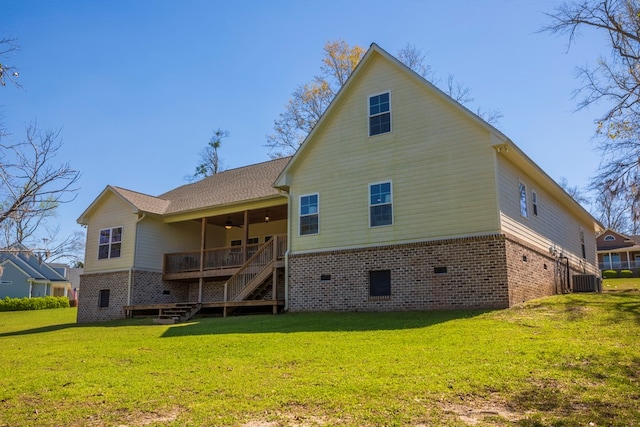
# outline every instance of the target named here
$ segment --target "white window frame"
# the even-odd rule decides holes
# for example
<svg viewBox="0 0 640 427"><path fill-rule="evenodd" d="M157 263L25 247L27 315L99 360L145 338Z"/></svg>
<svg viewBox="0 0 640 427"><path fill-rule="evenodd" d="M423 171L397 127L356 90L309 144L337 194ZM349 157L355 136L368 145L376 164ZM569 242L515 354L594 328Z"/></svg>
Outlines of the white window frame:
<svg viewBox="0 0 640 427"><path fill-rule="evenodd" d="M298 204L298 236L309 236L316 235L320 233L320 223L319 219L320 211L320 198L319 193L311 193L307 194L299 195ZM317 229L315 233L302 233L302 217L310 217L315 215L317 218ZM302 214L302 199L306 197L313 197L314 195L316 198L316 212L312 213Z"/></svg>
<svg viewBox="0 0 640 427"><path fill-rule="evenodd" d="M120 258L122 255L122 245L123 241L124 227L122 225L100 229L98 235L98 247L97 260L107 260L116 258ZM120 243L120 252L118 256L112 256L111 252L112 250L112 244ZM106 243L100 243L100 239L103 231L109 231L109 241ZM120 229L120 241L112 241L113 231L119 229ZM108 246L107 257L103 258L100 257L100 248L104 246Z"/></svg>
<svg viewBox="0 0 640 427"><path fill-rule="evenodd" d="M385 181L374 182L368 184L368 192L367 190L368 205L369 228L376 228L390 226L394 225L394 207L393 196L394 192L392 180L383 180ZM381 206L384 205L391 205L391 222L388 224L372 225L372 221L371 208L374 206ZM372 204L371 201L372 194L370 193L373 185L389 184L390 188L390 202Z"/></svg>
<svg viewBox="0 0 640 427"><path fill-rule="evenodd" d="M518 188L518 203L520 214L523 218L529 218L528 209L527 186L521 181L519 181ZM524 196L524 201L523 199Z"/></svg>
<svg viewBox="0 0 640 427"><path fill-rule="evenodd" d="M606 241L614 241L616 240L615 236L609 234L605 236L603 240Z"/></svg>
<svg viewBox="0 0 640 427"><path fill-rule="evenodd" d="M387 90L381 92L372 94L367 97L367 118L368 136L370 137L387 134L392 132L393 128L392 103L391 90ZM389 96L389 110L381 113L371 114L370 107L371 109L371 98L382 95L387 93ZM371 118L376 117L389 113L389 132L382 132L374 134L371 134Z"/></svg>
<svg viewBox="0 0 640 427"><path fill-rule="evenodd" d="M584 230L581 226L579 229L579 233L581 248L581 255L583 259L587 259L586 252L585 238L584 231Z"/></svg>

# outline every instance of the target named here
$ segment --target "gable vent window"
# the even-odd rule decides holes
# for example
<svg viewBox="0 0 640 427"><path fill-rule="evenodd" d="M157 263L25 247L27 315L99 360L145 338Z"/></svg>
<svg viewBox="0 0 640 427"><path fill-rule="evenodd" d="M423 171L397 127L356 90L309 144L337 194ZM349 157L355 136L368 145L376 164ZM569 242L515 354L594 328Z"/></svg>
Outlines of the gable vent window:
<svg viewBox="0 0 640 427"><path fill-rule="evenodd" d="M387 133L391 131L390 97L390 92L380 94L369 97L369 136L379 135L377 134Z"/></svg>

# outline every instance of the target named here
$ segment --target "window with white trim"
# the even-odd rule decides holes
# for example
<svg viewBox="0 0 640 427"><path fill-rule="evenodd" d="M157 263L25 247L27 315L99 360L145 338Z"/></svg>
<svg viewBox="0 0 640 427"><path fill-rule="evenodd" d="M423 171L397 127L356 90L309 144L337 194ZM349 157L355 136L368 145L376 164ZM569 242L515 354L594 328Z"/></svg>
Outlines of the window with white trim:
<svg viewBox="0 0 640 427"><path fill-rule="evenodd" d="M370 220L370 227L389 225L393 224L392 191L391 182L384 182L380 183L370 184L370 196L369 200Z"/></svg>
<svg viewBox="0 0 640 427"><path fill-rule="evenodd" d="M580 241L581 245L581 250L582 258L585 259L586 259L586 251L585 240L584 231L581 227L579 230Z"/></svg>
<svg viewBox="0 0 640 427"><path fill-rule="evenodd" d="M522 217L528 218L527 194L526 190L526 186L521 181L519 184L519 195L520 213Z"/></svg>
<svg viewBox="0 0 640 427"><path fill-rule="evenodd" d="M318 234L319 230L319 198L318 194L311 194L309 195L304 195L300 197L299 235L303 235Z"/></svg>
<svg viewBox="0 0 640 427"><path fill-rule="evenodd" d="M604 237L604 241L614 241L617 239L612 235L607 235Z"/></svg>
<svg viewBox="0 0 640 427"><path fill-rule="evenodd" d="M391 132L390 92L386 92L384 93L369 97L369 136L373 136L379 134Z"/></svg>
<svg viewBox="0 0 640 427"><path fill-rule="evenodd" d="M536 216L538 215L538 200L537 193L534 191L532 191L532 207L533 215Z"/></svg>
<svg viewBox="0 0 640 427"><path fill-rule="evenodd" d="M121 248L123 227L116 227L99 230L99 236L98 259L102 259L119 258L121 254Z"/></svg>

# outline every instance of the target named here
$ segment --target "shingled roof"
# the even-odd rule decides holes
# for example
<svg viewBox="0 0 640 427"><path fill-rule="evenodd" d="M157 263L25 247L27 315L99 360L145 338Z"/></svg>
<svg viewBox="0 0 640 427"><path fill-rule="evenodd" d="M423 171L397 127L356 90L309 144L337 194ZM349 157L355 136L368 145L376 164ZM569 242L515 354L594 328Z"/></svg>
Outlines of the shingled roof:
<svg viewBox="0 0 640 427"><path fill-rule="evenodd" d="M164 199L129 190L123 188L112 186L112 189L139 210L155 214L163 214L167 209L170 202Z"/></svg>
<svg viewBox="0 0 640 427"><path fill-rule="evenodd" d="M110 191L121 197L139 211L160 215L174 214L247 201L272 197L280 194L272 184L289 161L291 157L285 157L277 159L224 171L190 184L183 185L158 196L153 196L114 186L108 186L84 213L79 217L78 222L86 224L86 215L91 211L103 194Z"/></svg>
<svg viewBox="0 0 640 427"><path fill-rule="evenodd" d="M224 171L206 178L200 181L182 186L160 195L159 199L169 200L169 205L163 214L170 214L200 209L213 206L224 205L272 196L280 194L273 186L274 181L289 161L290 156L261 163Z"/></svg>

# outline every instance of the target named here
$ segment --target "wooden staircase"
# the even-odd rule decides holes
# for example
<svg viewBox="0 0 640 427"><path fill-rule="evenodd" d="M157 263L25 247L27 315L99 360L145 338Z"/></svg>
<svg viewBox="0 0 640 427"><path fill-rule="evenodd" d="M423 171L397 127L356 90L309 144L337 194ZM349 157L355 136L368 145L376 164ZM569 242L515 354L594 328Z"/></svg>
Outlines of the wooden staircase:
<svg viewBox="0 0 640 427"><path fill-rule="evenodd" d="M224 302L236 303L241 301L262 299L269 291L268 286L271 285L273 294L275 300L275 284L277 280L277 274L276 265L278 254L277 238L273 239L261 246L256 252L224 285ZM228 312L228 307L224 307L224 313L225 317Z"/></svg>
<svg viewBox="0 0 640 427"><path fill-rule="evenodd" d="M154 318L152 322L159 324L173 324L187 321L193 317L201 309L201 304L197 303L176 303L174 307L160 309L158 317Z"/></svg>

